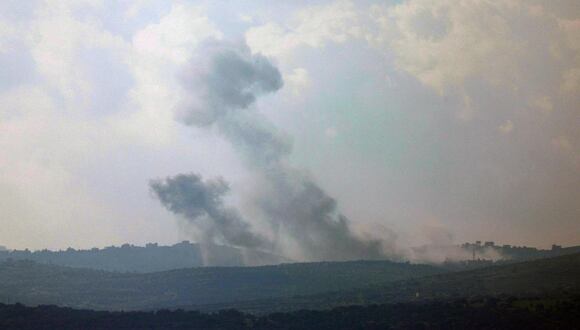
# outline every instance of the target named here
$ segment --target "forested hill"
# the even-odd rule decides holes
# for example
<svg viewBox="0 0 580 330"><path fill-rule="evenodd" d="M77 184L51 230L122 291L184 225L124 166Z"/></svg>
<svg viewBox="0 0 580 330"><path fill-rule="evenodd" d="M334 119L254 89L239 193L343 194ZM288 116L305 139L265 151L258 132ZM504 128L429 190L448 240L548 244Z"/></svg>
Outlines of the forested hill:
<svg viewBox="0 0 580 330"><path fill-rule="evenodd" d="M109 312L71 309L52 306L26 307L22 305L8 305L0 304L0 329L34 330L45 329L212 329L258 330L283 329L322 329L344 330L363 329L367 330L378 329L577 329L580 323L580 296L568 296L557 299L504 297L499 299L490 297L444 301L342 307L327 311L312 311L304 310L288 313L277 313L261 316L242 313L235 310L226 310L209 314L182 310L172 311L164 310L153 312Z"/></svg>
<svg viewBox="0 0 580 330"><path fill-rule="evenodd" d="M85 250L69 249L57 251L43 250L36 251L24 250L9 250L0 245L0 262L7 260L29 260L46 264L120 272L135 272L142 273L163 271L186 268L214 266L250 266L273 265L294 261L278 255L257 250L218 245L203 245L185 241L171 246L162 246L155 243L150 243L143 247L126 244L118 247L111 246L101 249L96 248ZM569 254L580 253L580 246L566 248L555 246L550 250L544 250L528 247L521 247L506 245L500 246L487 244L483 245L466 243L460 246L425 246L414 249L415 253L428 255L430 251L444 255L450 251L460 250L469 259L445 262L444 266L451 270L471 269L490 266L496 263L509 263L527 260L552 257ZM503 257L494 262L484 258L490 253ZM477 260L471 260L472 256L477 256ZM433 258L425 258L434 262Z"/></svg>
<svg viewBox="0 0 580 330"><path fill-rule="evenodd" d="M119 273L73 268L35 263L30 261L7 261L0 264L0 303L21 303L29 305L47 304L103 310L127 310L169 308L180 306L202 305L310 294L344 290L371 285L378 285L396 281L441 273L443 270L434 266L384 261L369 261L302 263L255 267L204 267L143 274L135 273Z"/></svg>
<svg viewBox="0 0 580 330"><path fill-rule="evenodd" d="M240 302L235 304L218 304L207 306L182 306L186 309L197 309L209 311L234 308L253 313L266 313L307 309L319 310L348 305L359 305L456 299L489 296L499 297L507 295L525 297L541 296L546 297L559 297L571 294L580 295L580 253L571 255L503 265L499 265L468 271L453 272L400 281L392 283L373 285L365 288L347 289L329 293L261 300Z"/></svg>
<svg viewBox="0 0 580 330"><path fill-rule="evenodd" d="M19 260L29 260L41 263L73 267L88 268L101 270L125 272L152 272L194 267L211 266L253 266L277 264L291 261L286 258L256 250L242 249L227 246L213 245L204 246L186 241L170 246L162 246L152 243L142 247L125 244L119 247L112 246L103 249L77 250L71 248L61 251L42 250L33 252L28 250L0 250L0 262L8 259Z"/></svg>

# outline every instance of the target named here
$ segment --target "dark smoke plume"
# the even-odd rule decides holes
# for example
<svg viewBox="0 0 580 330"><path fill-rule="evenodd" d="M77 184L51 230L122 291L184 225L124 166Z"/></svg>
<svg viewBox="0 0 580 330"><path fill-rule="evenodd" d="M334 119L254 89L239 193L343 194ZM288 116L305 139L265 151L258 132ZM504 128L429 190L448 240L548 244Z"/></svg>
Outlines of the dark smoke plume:
<svg viewBox="0 0 580 330"><path fill-rule="evenodd" d="M280 72L268 59L258 54L252 54L247 46L213 41L201 47L181 76L182 86L187 96L177 112L178 120L187 125L200 127L214 125L229 140L247 164L261 180L260 193L252 197L251 203L257 206L277 237L292 241L299 251L300 257L306 260L336 260L382 258L384 255L382 241L361 239L351 231L348 219L337 211L336 201L328 195L304 173L290 166L287 159L292 149L289 139L278 131L267 121L249 108L259 95L277 91L283 84ZM192 178L192 183L185 184L177 181L187 181L187 176L178 176L179 180L169 178L165 184L153 183L152 186L165 206L174 213L185 215L188 219L195 219L201 210L212 218L229 244L237 245L246 241L238 236L253 237L252 241L264 243L263 239L252 236L247 225L237 215L232 219L222 216L221 189L223 182L202 184L199 177ZM276 246L275 251L285 254L284 247ZM231 225L236 229L225 229Z"/></svg>
<svg viewBox="0 0 580 330"><path fill-rule="evenodd" d="M281 88L283 84L280 72L264 57L260 55L251 55L250 51L245 44L237 45L215 41L210 41L201 46L197 54L189 63L180 78L183 86L189 91L195 92L185 94L183 102L177 113L178 119L188 125L206 126L212 124L233 110L246 109L255 102L257 96L276 91Z"/></svg>
<svg viewBox="0 0 580 330"><path fill-rule="evenodd" d="M174 177L170 177L164 180L153 180L150 184L151 189L164 206L172 212L182 216L193 223L200 222L205 216L211 220L210 228L206 228L205 233L212 236L208 238L216 238L237 246L254 248L259 247L264 248L269 244L263 237L251 232L250 227L241 217L236 210L224 207L222 198L229 190L227 183L220 178L203 182L200 176L195 174L181 174Z"/></svg>

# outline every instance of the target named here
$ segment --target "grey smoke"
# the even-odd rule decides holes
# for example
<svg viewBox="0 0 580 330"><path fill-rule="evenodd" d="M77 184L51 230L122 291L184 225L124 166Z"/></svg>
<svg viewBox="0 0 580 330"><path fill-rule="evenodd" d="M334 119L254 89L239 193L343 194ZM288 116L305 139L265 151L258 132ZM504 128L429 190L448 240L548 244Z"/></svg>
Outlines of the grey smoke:
<svg viewBox="0 0 580 330"><path fill-rule="evenodd" d="M260 55L252 55L245 44L236 45L217 41L210 41L203 44L183 72L180 78L182 84L189 92L184 95L183 104L179 107L178 118L186 124L202 126L210 125L229 112L238 109L245 109L255 102L257 96L276 91L282 87L283 83L281 75L277 68L272 65L268 59Z"/></svg>
<svg viewBox="0 0 580 330"><path fill-rule="evenodd" d="M282 232L289 235L296 240L303 252L303 257L312 260L340 260L363 259L374 259L383 257L381 242L376 240L365 240L358 237L351 231L348 219L337 211L337 202L306 175L292 168L280 167L274 172L268 172L264 175L272 182L272 188L257 201L259 205L273 225L278 226Z"/></svg>
<svg viewBox="0 0 580 330"><path fill-rule="evenodd" d="M224 206L222 199L225 194L229 191L229 187L223 179L219 178L203 182L201 176L194 174L179 174L179 175L161 180L153 180L150 184L151 189L164 206L172 212L181 216L194 223L198 223L205 217L209 218L211 226L205 229L205 235L211 235L207 239L216 238L237 246L254 248L258 247L263 248L269 244L263 237L251 232L249 225L244 221L236 210Z"/></svg>
<svg viewBox="0 0 580 330"><path fill-rule="evenodd" d="M250 108L258 96L277 91L283 84L280 72L268 59L258 54L252 54L247 46L214 41L200 47L180 77L185 96L184 101L177 111L177 118L186 125L201 127L214 126L234 146L249 168L254 171L262 184L257 194L251 197L250 203L259 209L275 234L275 243L279 243L278 237L292 241L304 260L339 260L380 258L384 257L382 241L359 238L351 229L349 220L337 211L337 202L331 197L306 174L288 164L288 156L292 150L290 139L276 129L264 118ZM232 219L223 216L221 198L224 182L203 184L198 176L190 179L186 176L167 179L166 184L152 183L153 188L164 205L171 211L193 220L201 213L206 213L216 221L215 227L222 233L231 232L228 227L234 225L236 234L223 237L235 246L246 241L237 236L251 237L250 227L237 215ZM285 254L284 247L275 246L274 251ZM264 241L256 236L256 243ZM227 214L236 212L229 210Z"/></svg>

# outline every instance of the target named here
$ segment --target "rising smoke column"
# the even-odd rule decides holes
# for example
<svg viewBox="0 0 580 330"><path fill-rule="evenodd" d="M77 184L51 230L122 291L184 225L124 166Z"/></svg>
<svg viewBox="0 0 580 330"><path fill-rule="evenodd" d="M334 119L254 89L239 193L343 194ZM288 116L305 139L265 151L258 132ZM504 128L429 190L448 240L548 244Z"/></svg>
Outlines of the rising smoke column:
<svg viewBox="0 0 580 330"><path fill-rule="evenodd" d="M236 246L255 248L266 248L269 244L264 237L251 232L249 225L241 217L235 209L225 207L222 200L223 196L229 191L229 187L223 179L219 178L203 182L201 176L194 174L181 174L174 177L170 177L163 180L151 180L150 187L164 206L173 213L180 215L203 229L207 240L221 240Z"/></svg>
<svg viewBox="0 0 580 330"><path fill-rule="evenodd" d="M376 240L365 240L358 237L351 231L348 219L337 211L337 202L305 174L289 165L287 160L292 148L288 138L273 127L267 120L249 109L258 96L279 90L284 84L277 68L265 57L251 52L246 45L212 41L201 46L181 74L180 81L185 93L185 98L176 112L177 119L188 126L203 127L215 127L233 145L248 167L261 177L260 193L249 201L260 210L277 236L292 241L299 250L302 258L306 260L338 260L380 258L384 256L381 242ZM164 183L154 182L150 185L166 208L193 221L198 217L198 206L193 206L193 212L188 212L188 203L197 203L197 198L187 196L191 193L197 194L198 186L194 190L178 188L179 193L164 193L175 187L187 186L188 176L178 176L169 179ZM248 237L250 228L237 214L234 220L212 215L213 206L207 208L204 204L202 208L215 222L215 228L229 244L247 246L246 241L239 239L238 234ZM257 246L264 247L269 244L256 234ZM224 235L232 231L232 224L236 235ZM223 206L220 199L218 210ZM200 178L196 176L194 181L199 182ZM275 251L283 254L287 251Z"/></svg>

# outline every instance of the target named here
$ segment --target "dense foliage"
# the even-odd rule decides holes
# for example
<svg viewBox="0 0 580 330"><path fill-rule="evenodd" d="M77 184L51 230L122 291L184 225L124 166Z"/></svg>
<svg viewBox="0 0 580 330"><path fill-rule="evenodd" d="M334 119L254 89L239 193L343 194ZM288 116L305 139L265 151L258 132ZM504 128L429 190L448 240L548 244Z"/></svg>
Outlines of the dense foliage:
<svg viewBox="0 0 580 330"><path fill-rule="evenodd" d="M475 270L447 273L384 284L372 285L364 288L346 289L329 293L249 301L241 301L234 304L229 303L217 304L210 306L194 306L190 308L202 308L207 311L232 308L254 313L268 313L280 311L291 311L301 309L327 309L340 306L351 305L375 304L444 299L454 299L473 296L494 295L504 294L524 297L540 295L559 296L563 294L576 293L580 294L580 254L572 255L505 265L501 265Z"/></svg>
<svg viewBox="0 0 580 330"><path fill-rule="evenodd" d="M514 328L537 329L580 329L580 254L467 271L441 274L441 270L430 266L378 261L294 264L260 267L198 268L146 274L127 274L44 265L28 261L11 261L0 264L0 301L20 304L0 305L0 329L7 329L250 329L510 329ZM21 304L55 304L94 309L148 308L155 311L117 312L73 309L53 306L27 307ZM209 314L193 310L217 311Z"/></svg>
<svg viewBox="0 0 580 330"><path fill-rule="evenodd" d="M21 303L29 305L52 304L71 307L104 310L126 310L172 308L183 306L194 306L280 297L286 297L352 289L369 285L377 285L395 281L441 273L441 269L431 266L381 261L333 262L290 264L256 267L217 267L195 268L143 274L131 273L117 273L40 264L28 261L10 261L0 264L0 302L9 303Z"/></svg>
<svg viewBox="0 0 580 330"><path fill-rule="evenodd" d="M173 329L580 329L580 295L554 299L539 298L527 299L519 299L512 297L495 298L491 297L416 303L342 307L327 311L311 311L303 310L290 313L278 313L262 316L256 316L232 310L226 310L211 314L179 310L175 311L139 312L102 312L61 308L53 306L25 307L21 305L0 305L0 328L5 329Z"/></svg>

